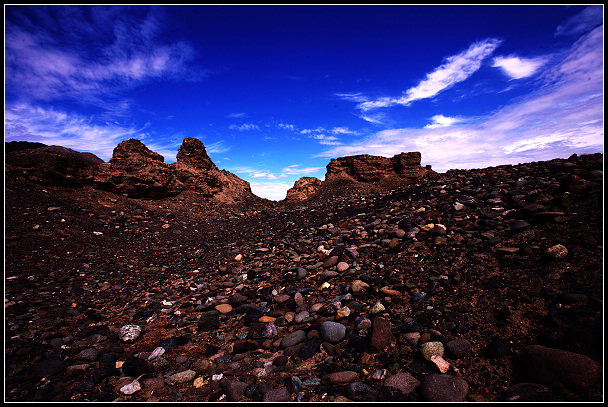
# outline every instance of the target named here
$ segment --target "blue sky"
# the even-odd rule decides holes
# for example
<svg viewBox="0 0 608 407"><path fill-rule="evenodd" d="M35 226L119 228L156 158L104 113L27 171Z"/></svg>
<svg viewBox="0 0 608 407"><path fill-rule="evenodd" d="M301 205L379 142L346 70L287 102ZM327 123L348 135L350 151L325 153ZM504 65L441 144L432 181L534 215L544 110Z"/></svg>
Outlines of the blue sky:
<svg viewBox="0 0 608 407"><path fill-rule="evenodd" d="M256 195L279 201L301 176L324 177L330 158L366 153L390 157L401 152L421 151L423 163L439 172L562 158L575 154L603 152L603 5L479 6L342 5L226 6L31 6L5 5L5 141L20 140L35 141L94 153L107 162L118 142L135 137L172 163L185 136L201 139L214 163L248 181Z"/></svg>

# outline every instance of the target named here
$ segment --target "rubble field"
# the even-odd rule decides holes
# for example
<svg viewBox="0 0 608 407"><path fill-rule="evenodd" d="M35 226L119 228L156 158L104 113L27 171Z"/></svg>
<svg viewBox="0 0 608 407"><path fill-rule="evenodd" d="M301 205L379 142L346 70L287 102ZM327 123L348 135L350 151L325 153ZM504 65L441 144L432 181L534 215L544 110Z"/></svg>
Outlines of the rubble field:
<svg viewBox="0 0 608 407"><path fill-rule="evenodd" d="M258 201L232 205L212 201L189 189L171 197L144 199L85 186L69 187L45 185L16 177L5 178L5 401L100 401L264 401L268 402L413 401L603 401L603 155L595 154L539 162L428 174L398 187L364 185L344 179L325 182L311 197L295 202Z"/></svg>

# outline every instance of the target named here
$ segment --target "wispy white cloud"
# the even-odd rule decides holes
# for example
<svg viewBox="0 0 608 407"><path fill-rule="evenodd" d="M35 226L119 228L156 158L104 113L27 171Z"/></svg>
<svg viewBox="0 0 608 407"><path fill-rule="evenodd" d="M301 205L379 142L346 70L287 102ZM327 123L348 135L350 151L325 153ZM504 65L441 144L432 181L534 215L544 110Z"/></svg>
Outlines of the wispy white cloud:
<svg viewBox="0 0 608 407"><path fill-rule="evenodd" d="M336 96L344 100L353 101L351 102L362 103L367 102L370 100L362 94L360 93L337 93Z"/></svg>
<svg viewBox="0 0 608 407"><path fill-rule="evenodd" d="M208 154L223 154L231 150L231 147L228 145L223 141L218 141L205 145L205 148Z"/></svg>
<svg viewBox="0 0 608 407"><path fill-rule="evenodd" d="M284 168L281 170L281 174L283 174L287 176L290 175L303 175L312 174L324 169L326 167L309 167L299 168L301 164L296 164Z"/></svg>
<svg viewBox="0 0 608 407"><path fill-rule="evenodd" d="M317 173L319 171L324 169L326 167L303 167L302 169L300 164L295 164L283 168L276 172L263 168L248 166L234 166L229 169L231 171L244 176L254 178L260 178L270 180L275 180L295 175L305 175Z"/></svg>
<svg viewBox="0 0 608 407"><path fill-rule="evenodd" d="M198 80L205 76L205 72L189 66L195 55L194 49L185 42L162 42L160 35L164 27L156 7L124 8L116 6L89 7L55 6L34 6L30 7L10 6L6 20L5 47L6 88L9 96L13 90L18 90L19 94L36 101L75 100L100 106L109 97L114 97L122 91L154 79Z"/></svg>
<svg viewBox="0 0 608 407"><path fill-rule="evenodd" d="M249 177L256 178L262 178L270 180L275 180L279 178L279 175L272 173L269 171L262 171L260 172L253 172L249 174L248 173Z"/></svg>
<svg viewBox="0 0 608 407"><path fill-rule="evenodd" d="M522 58L515 56L504 57L500 56L495 58L492 66L499 68L512 80L525 78L533 75L538 72L541 67L547 62L545 58Z"/></svg>
<svg viewBox="0 0 608 407"><path fill-rule="evenodd" d="M247 114L242 112L238 112L240 113L231 113L226 116L228 118L243 118L247 117Z"/></svg>
<svg viewBox="0 0 608 407"><path fill-rule="evenodd" d="M243 131L260 130L259 126L255 124L251 123L243 123L245 124L237 125L231 125L230 124L229 129L234 130Z"/></svg>
<svg viewBox="0 0 608 407"><path fill-rule="evenodd" d="M578 35L584 34L596 27L603 24L603 6L599 5L593 5L585 8L581 12L565 21L565 22L559 25L556 30L554 35L557 37L561 36Z"/></svg>
<svg viewBox="0 0 608 407"><path fill-rule="evenodd" d="M358 108L364 111L383 107L387 107L395 105L408 105L412 102L417 100L430 98L435 96L442 91L450 88L456 84L467 79L477 71L481 66L482 61L492 54L502 41L498 39L491 38L474 43L466 50L458 54L446 58L445 62L427 75L425 79L421 81L415 86L405 91L401 97L384 97L373 100L367 100L361 101L366 98L359 94L341 94L345 100L359 101Z"/></svg>
<svg viewBox="0 0 608 407"><path fill-rule="evenodd" d="M418 151L422 153L423 164L431 164L435 170L444 171L453 168L481 168L489 166L551 159L570 155L603 151L603 27L598 27L582 37L565 53L556 57L557 63L545 69L539 76L540 87L510 105L505 106L490 114L470 120L460 116L461 122L451 122L450 118L440 115L433 117L435 126L431 125L421 128L399 128L380 131L354 143L336 146L317 155L329 158L357 154L372 154L390 157L401 152Z"/></svg>
<svg viewBox="0 0 608 407"><path fill-rule="evenodd" d="M303 129L299 132L302 134L311 134L316 133L327 132L327 129L319 126L320 127L318 127L314 129Z"/></svg>
<svg viewBox="0 0 608 407"><path fill-rule="evenodd" d="M268 199L277 201L285 199L287 190L293 186L285 182L265 182L253 181L255 182L250 182L250 186L253 193L258 196Z"/></svg>
<svg viewBox="0 0 608 407"><path fill-rule="evenodd" d="M387 114L381 111L371 112L367 111L358 116L364 120L375 125L385 125L387 121Z"/></svg>
<svg viewBox="0 0 608 407"><path fill-rule="evenodd" d="M336 136L330 135L320 134L316 134L312 136L313 139L318 140L321 145L338 145L342 144Z"/></svg>
<svg viewBox="0 0 608 407"><path fill-rule="evenodd" d="M361 134L357 131L352 130L347 127L335 127L331 129L331 133L335 134L352 135L357 135Z"/></svg>
<svg viewBox="0 0 608 407"><path fill-rule="evenodd" d="M425 128L435 128L451 126L462 121L464 119L452 117L447 117L443 115L436 115L431 118L433 121L433 123L425 126Z"/></svg>
<svg viewBox="0 0 608 407"><path fill-rule="evenodd" d="M355 136L360 135L360 131L351 130L350 128L342 126L337 126L330 129L320 126L313 129L303 129L298 132L301 134L308 135L309 138L316 140L318 140L320 144L325 145L338 145L343 144L338 137L338 135L345 136Z"/></svg>
<svg viewBox="0 0 608 407"><path fill-rule="evenodd" d="M48 145L58 145L80 151L93 153L106 161L110 159L117 144L126 139L133 138L145 140L148 135L146 131L147 124L139 128L132 126L122 125L108 122L97 124L89 117L59 110L36 107L26 104L9 106L5 111L5 141L24 140L41 142ZM175 155L175 152L167 151L165 147L158 145L146 145L162 155Z"/></svg>
<svg viewBox="0 0 608 407"><path fill-rule="evenodd" d="M282 123L278 123L277 126L279 129L283 129L288 130L294 132L296 131L296 129L295 125L291 124Z"/></svg>

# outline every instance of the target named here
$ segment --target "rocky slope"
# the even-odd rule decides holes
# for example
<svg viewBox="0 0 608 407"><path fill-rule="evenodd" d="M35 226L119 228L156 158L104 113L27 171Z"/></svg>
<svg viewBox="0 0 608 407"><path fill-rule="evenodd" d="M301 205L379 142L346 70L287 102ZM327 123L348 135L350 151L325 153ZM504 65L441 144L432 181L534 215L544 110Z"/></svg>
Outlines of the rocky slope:
<svg viewBox="0 0 608 407"><path fill-rule="evenodd" d="M5 170L5 401L603 401L603 156L599 154L509 166L432 173L392 190L341 178L325 184L321 192L296 203L257 200L234 206L209 199L207 190L185 189L178 195L146 199L95 188L92 179L73 187L41 183L27 174ZM185 172L199 160L181 159ZM196 184L186 173L177 181Z"/></svg>

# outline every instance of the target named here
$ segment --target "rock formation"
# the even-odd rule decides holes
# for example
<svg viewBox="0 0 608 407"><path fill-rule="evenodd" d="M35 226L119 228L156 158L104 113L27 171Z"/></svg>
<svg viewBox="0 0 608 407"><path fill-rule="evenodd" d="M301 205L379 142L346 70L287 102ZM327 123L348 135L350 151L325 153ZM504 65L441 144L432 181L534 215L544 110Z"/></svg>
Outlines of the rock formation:
<svg viewBox="0 0 608 407"><path fill-rule="evenodd" d="M200 140L188 137L184 139L176 157L178 161L170 165L179 181L184 185L184 188L197 191L208 197L213 197L223 202L234 203L244 199L255 199L248 182L225 170L219 170L209 157L203 144Z"/></svg>
<svg viewBox="0 0 608 407"><path fill-rule="evenodd" d="M309 198L315 194L327 193L326 189L344 189L349 184L364 189L367 193L372 185L381 184L395 187L421 177L431 172L430 166L426 168L421 167L421 152L403 152L391 158L366 154L342 157L332 159L326 167L325 181L321 181L316 178L304 177L297 181L287 194L285 202L296 202Z"/></svg>
<svg viewBox="0 0 608 407"><path fill-rule="evenodd" d="M106 190L119 194L124 194L137 198L158 198L177 195L184 189L184 185L179 181L171 167L165 163L163 156L148 149L140 140L130 139L120 143L115 149L109 163L103 163L95 177L95 188Z"/></svg>
<svg viewBox="0 0 608 407"><path fill-rule="evenodd" d="M18 141L12 141L8 142L5 142L5 154L15 151L38 148L41 147L46 147L47 145L38 142Z"/></svg>
<svg viewBox="0 0 608 407"><path fill-rule="evenodd" d="M40 143L7 143L6 162L7 176L23 177L38 184L75 187L88 184L97 189L135 198L158 199L177 195L185 191L193 191L218 202L230 204L261 200L252 193L249 183L228 171L218 169L209 157L202 142L193 138L185 138L177 154L177 163L165 164L163 156L151 150L140 141L135 139L124 140L114 149L112 158L107 163L93 154L77 152L68 148L56 146L46 146Z"/></svg>
<svg viewBox="0 0 608 407"><path fill-rule="evenodd" d="M96 178L96 187L135 197L146 198L159 198L177 195L184 191L190 190L200 193L206 197L225 203L235 203L245 200L253 200L258 199L251 191L249 183L229 172L224 170L219 170L209 157L203 144L200 140L188 137L184 139L176 157L177 161L171 164L165 164L163 156L148 149L141 141L132 139L121 142L115 149L113 156L109 163L103 164Z"/></svg>
<svg viewBox="0 0 608 407"><path fill-rule="evenodd" d="M291 202L300 201L305 199L309 197L317 191L322 184L322 181L315 177L302 177L294 183L293 187L287 191L286 200L287 202Z"/></svg>
<svg viewBox="0 0 608 407"><path fill-rule="evenodd" d="M403 153L403 152L390 158L368 155L367 154L342 157L331 160L327 167L326 181L338 177L345 177L350 178L356 181L370 183L380 181L385 178L395 176L402 178L417 178L425 174L429 170L420 166L421 158L420 152L413 152Z"/></svg>

